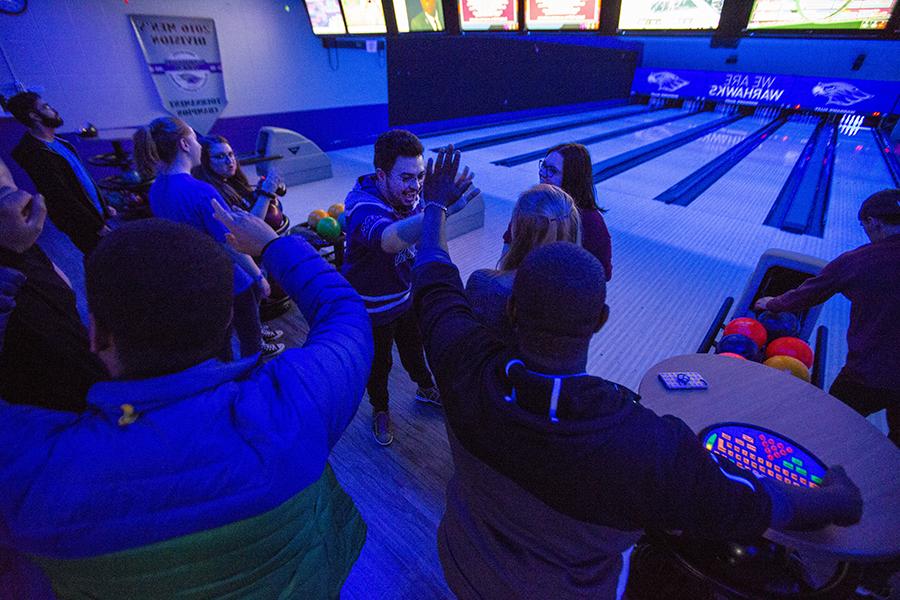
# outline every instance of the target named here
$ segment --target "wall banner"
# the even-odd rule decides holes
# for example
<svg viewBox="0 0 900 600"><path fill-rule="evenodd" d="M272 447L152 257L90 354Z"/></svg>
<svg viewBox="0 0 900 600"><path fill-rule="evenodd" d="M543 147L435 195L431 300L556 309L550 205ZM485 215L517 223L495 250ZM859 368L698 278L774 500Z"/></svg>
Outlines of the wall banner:
<svg viewBox="0 0 900 600"><path fill-rule="evenodd" d="M146 15L129 15L132 25L160 98L168 112L183 119L199 133L207 134L227 104L223 75L215 24L213 19Z"/></svg>

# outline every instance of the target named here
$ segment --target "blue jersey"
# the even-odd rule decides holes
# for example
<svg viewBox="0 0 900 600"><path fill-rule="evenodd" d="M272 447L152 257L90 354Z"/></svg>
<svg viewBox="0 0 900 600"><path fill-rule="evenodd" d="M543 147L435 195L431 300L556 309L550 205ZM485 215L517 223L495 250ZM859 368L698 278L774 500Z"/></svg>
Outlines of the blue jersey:
<svg viewBox="0 0 900 600"><path fill-rule="evenodd" d="M375 184L375 175L371 174L359 178L356 185L345 200L345 214L347 229L347 252L342 272L362 298L373 324L377 326L388 324L411 308L411 270L417 249L413 245L397 254L386 253L381 246L382 236L387 227L402 219L381 196ZM417 207L411 214L417 214L421 209Z"/></svg>
<svg viewBox="0 0 900 600"><path fill-rule="evenodd" d="M230 210L229 206L214 187L187 174L159 174L149 190L150 207L154 216L189 225L205 233L224 245L226 241L227 228L214 218L211 202L215 198L226 210ZM236 262L234 268L234 291L236 295L248 289L253 283L252 277Z"/></svg>

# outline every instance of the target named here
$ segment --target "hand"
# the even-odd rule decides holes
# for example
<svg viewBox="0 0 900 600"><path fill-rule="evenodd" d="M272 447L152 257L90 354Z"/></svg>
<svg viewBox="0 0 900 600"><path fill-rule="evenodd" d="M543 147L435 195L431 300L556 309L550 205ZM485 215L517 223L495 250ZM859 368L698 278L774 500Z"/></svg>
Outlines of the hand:
<svg viewBox="0 0 900 600"><path fill-rule="evenodd" d="M481 193L480 189L473 186L470 186L463 194L457 202L450 206L447 212L448 216L455 214L459 212L468 205L469 202L479 196Z"/></svg>
<svg viewBox="0 0 900 600"><path fill-rule="evenodd" d="M282 182L281 178L275 171L271 171L268 176L261 180L259 184L260 189L268 194L276 194L276 191Z"/></svg>
<svg viewBox="0 0 900 600"><path fill-rule="evenodd" d="M39 194L32 195L26 191L8 187L0 187L0 230L4 231L0 239L0 245L16 252L23 252L33 245L42 231L47 212L43 196Z"/></svg>
<svg viewBox="0 0 900 600"><path fill-rule="evenodd" d="M767 310L767 304L774 298L771 296L766 296L758 299L754 305L754 309L757 311L763 311Z"/></svg>
<svg viewBox="0 0 900 600"><path fill-rule="evenodd" d="M858 523L861 519L863 508L863 502L860 490L847 475L842 467L838 465L833 465L828 470L823 480L822 487L823 491L830 494L835 504L835 515L832 519L833 523L839 526L848 526Z"/></svg>
<svg viewBox="0 0 900 600"><path fill-rule="evenodd" d="M259 285L260 289L260 293L262 298L269 298L271 294L271 286L267 279L268 278L263 277L258 280Z"/></svg>
<svg viewBox="0 0 900 600"><path fill-rule="evenodd" d="M229 211L216 200L211 200L212 206L215 218L223 224L230 232L226 236L227 241L236 251L253 256L259 256L266 244L278 237L272 228L261 219L243 211Z"/></svg>
<svg viewBox="0 0 900 600"><path fill-rule="evenodd" d="M113 207L113 206L109 205L105 208L107 208L107 214L108 218L114 218L118 216L117 210Z"/></svg>
<svg viewBox="0 0 900 600"><path fill-rule="evenodd" d="M466 167L461 175L457 177L461 155L459 151L454 151L452 144L439 152L436 159L429 158L426 168L426 173L422 196L424 204L435 203L448 208L454 205L472 185L473 173Z"/></svg>

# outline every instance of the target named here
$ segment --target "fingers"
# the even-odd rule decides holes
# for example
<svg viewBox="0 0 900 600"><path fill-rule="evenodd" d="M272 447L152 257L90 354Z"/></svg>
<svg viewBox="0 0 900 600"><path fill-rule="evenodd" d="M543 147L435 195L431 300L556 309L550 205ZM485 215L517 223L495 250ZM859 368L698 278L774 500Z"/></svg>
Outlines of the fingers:
<svg viewBox="0 0 900 600"><path fill-rule="evenodd" d="M427 162L426 169L426 178L433 176L434 172L434 165L435 163L434 158L429 158Z"/></svg>
<svg viewBox="0 0 900 600"><path fill-rule="evenodd" d="M237 244L237 241L235 237L232 233L226 233L225 238L226 241L231 247L237 249L235 250L240 250L240 249Z"/></svg>
<svg viewBox="0 0 900 600"><path fill-rule="evenodd" d="M211 202L213 210L213 216L224 225L229 228L235 224L234 214L226 210L217 199L212 199Z"/></svg>

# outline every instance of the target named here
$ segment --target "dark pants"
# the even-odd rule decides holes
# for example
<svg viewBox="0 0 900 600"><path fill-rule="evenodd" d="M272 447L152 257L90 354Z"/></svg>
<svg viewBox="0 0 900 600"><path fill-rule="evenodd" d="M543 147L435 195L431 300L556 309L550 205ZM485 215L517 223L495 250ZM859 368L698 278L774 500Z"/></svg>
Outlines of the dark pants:
<svg viewBox="0 0 900 600"><path fill-rule="evenodd" d="M232 324L239 341L241 357L246 357L260 352L262 344L260 315L259 314L259 295L256 285L251 285L248 289L234 297Z"/></svg>
<svg viewBox="0 0 900 600"><path fill-rule="evenodd" d="M887 420L889 428L889 437L896 445L900 446L900 391L867 387L849 378L842 370L828 391L831 395L839 399L863 416L867 416L882 409L887 409Z"/></svg>
<svg viewBox="0 0 900 600"><path fill-rule="evenodd" d="M375 412L388 410L388 381L393 362L392 351L394 342L396 342L402 365L413 381L423 388L429 388L435 385L425 360L420 331L413 311L409 310L389 324L377 326L373 325L374 355L372 367L367 386L370 402Z"/></svg>

